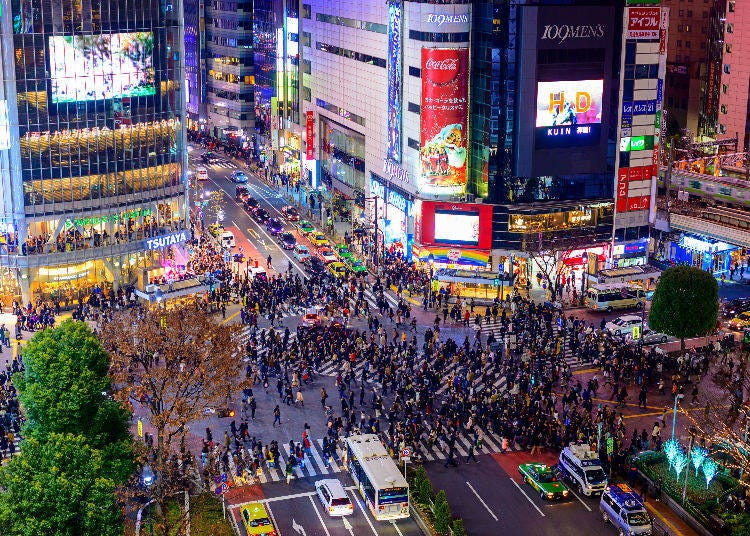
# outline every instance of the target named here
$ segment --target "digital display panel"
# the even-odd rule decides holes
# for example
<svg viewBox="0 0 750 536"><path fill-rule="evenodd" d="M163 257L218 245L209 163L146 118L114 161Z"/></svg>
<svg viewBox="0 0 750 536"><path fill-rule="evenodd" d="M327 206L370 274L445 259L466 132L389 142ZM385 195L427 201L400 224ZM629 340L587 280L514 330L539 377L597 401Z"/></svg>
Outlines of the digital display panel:
<svg viewBox="0 0 750 536"><path fill-rule="evenodd" d="M81 36L49 36L49 53L51 77L51 103L56 104L109 99L115 97L127 97L150 96L155 95L155 83L153 59L154 41L152 32L136 32Z"/></svg>
<svg viewBox="0 0 750 536"><path fill-rule="evenodd" d="M582 80L578 81L538 82L536 127L572 126L597 124L601 124L602 106L603 80Z"/></svg>
<svg viewBox="0 0 750 536"><path fill-rule="evenodd" d="M478 245L479 241L480 216L478 212L468 212L444 211L436 210L434 214L434 241L438 242L455 244Z"/></svg>

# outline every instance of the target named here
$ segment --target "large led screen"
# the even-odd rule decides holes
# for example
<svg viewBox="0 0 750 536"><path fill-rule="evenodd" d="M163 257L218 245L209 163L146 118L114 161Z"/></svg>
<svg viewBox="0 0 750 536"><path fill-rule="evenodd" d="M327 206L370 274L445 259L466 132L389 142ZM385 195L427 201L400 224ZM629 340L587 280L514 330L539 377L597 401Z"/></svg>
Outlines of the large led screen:
<svg viewBox="0 0 750 536"><path fill-rule="evenodd" d="M569 126L601 124L603 80L581 80L579 81L538 82L536 126L541 127Z"/></svg>
<svg viewBox="0 0 750 536"><path fill-rule="evenodd" d="M49 52L51 76L51 103L56 104L109 99L115 97L127 97L150 96L155 94L155 88L153 58L154 40L152 32L135 32L85 36L50 36L49 41Z"/></svg>
<svg viewBox="0 0 750 536"><path fill-rule="evenodd" d="M480 214L475 212L465 212L443 211L436 210L434 214L434 241L444 243L472 245L479 245Z"/></svg>

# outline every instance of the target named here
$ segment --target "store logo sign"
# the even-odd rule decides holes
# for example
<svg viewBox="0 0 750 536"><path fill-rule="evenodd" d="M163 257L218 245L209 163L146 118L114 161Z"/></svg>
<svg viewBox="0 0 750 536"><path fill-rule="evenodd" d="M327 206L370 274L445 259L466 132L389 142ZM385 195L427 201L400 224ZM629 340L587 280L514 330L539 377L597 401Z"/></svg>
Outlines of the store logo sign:
<svg viewBox="0 0 750 536"><path fill-rule="evenodd" d="M595 25L544 25L540 40L552 40L557 42L557 44L561 44L570 39L580 39L584 40L593 39L598 39L604 37L605 33L605 27L600 23Z"/></svg>
<svg viewBox="0 0 750 536"><path fill-rule="evenodd" d="M148 250L153 250L179 244L188 241L186 229L172 234L160 237L150 238L145 240L145 245Z"/></svg>
<svg viewBox="0 0 750 536"><path fill-rule="evenodd" d="M433 24L439 28L444 24L469 23L469 17L468 13L456 14L429 13L426 18L426 23Z"/></svg>
<svg viewBox="0 0 750 536"><path fill-rule="evenodd" d="M405 183L409 183L409 179L410 180L408 171L394 161L389 159L384 160L384 165L383 170L389 180L394 181L394 180Z"/></svg>

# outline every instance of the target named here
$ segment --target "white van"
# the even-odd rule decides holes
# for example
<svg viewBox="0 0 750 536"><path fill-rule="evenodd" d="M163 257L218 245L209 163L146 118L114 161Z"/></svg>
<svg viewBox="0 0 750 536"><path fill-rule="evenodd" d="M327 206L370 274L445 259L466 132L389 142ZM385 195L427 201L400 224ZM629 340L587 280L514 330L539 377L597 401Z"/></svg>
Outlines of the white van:
<svg viewBox="0 0 750 536"><path fill-rule="evenodd" d="M626 484L614 484L607 487L602 494L600 505L600 512L605 523L612 523L620 535L639 536L649 536L653 534L653 528L652 521L644 505L642 498Z"/></svg>
<svg viewBox="0 0 750 536"><path fill-rule="evenodd" d="M315 486L317 494L329 516L344 516L353 514L353 505L341 483L338 479L324 479L316 482Z"/></svg>
<svg viewBox="0 0 750 536"><path fill-rule="evenodd" d="M573 443L569 446L560 451L559 464L564 476L582 493L587 496L603 492L607 485L607 478L600 461L587 444L577 445Z"/></svg>
<svg viewBox="0 0 750 536"><path fill-rule="evenodd" d="M197 168L197 177L196 177L198 181L203 181L208 180L208 172L206 168Z"/></svg>
<svg viewBox="0 0 750 536"><path fill-rule="evenodd" d="M231 231L224 231L221 236L221 244L223 248L231 249L235 247L236 243L235 242L235 237Z"/></svg>

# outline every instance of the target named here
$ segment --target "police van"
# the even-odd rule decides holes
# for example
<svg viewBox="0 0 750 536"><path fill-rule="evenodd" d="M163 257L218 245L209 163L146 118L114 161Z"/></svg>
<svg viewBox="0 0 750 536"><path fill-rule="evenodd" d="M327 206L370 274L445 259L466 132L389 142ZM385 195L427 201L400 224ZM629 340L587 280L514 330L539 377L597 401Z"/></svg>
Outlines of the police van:
<svg viewBox="0 0 750 536"><path fill-rule="evenodd" d="M559 465L562 470L563 476L573 484L576 489L580 492L587 496L600 493L607 487L607 478L599 460L587 444L578 445L572 442L571 445L564 448L560 454L559 461Z"/></svg>
<svg viewBox="0 0 750 536"><path fill-rule="evenodd" d="M641 496L626 484L613 484L605 488L600 501L600 512L605 523L611 522L621 536L650 536L653 532L652 522L647 512Z"/></svg>

